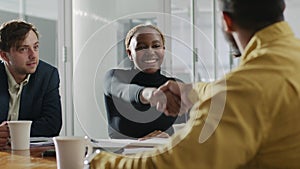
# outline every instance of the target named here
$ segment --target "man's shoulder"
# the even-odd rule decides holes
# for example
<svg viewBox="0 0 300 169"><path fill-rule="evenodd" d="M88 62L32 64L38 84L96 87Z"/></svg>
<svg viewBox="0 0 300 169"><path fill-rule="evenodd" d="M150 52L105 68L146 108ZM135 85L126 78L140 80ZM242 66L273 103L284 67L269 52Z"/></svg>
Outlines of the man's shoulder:
<svg viewBox="0 0 300 169"><path fill-rule="evenodd" d="M7 77L5 69L4 62L1 62L0 60L0 79L3 80L1 79L6 79Z"/></svg>
<svg viewBox="0 0 300 169"><path fill-rule="evenodd" d="M57 69L57 68L50 64L42 60L39 60L38 68L39 67L43 69Z"/></svg>
<svg viewBox="0 0 300 169"><path fill-rule="evenodd" d="M39 59L39 63L37 68L35 72L35 73L32 74L32 76L46 77L50 77L54 75L58 74L58 69L50 64L44 61L40 60Z"/></svg>
<svg viewBox="0 0 300 169"><path fill-rule="evenodd" d="M37 68L36 73L47 74L58 71L57 68L50 64L44 61L40 60L39 59L39 63Z"/></svg>
<svg viewBox="0 0 300 169"><path fill-rule="evenodd" d="M4 71L5 69L5 67L4 62L0 61L0 71Z"/></svg>

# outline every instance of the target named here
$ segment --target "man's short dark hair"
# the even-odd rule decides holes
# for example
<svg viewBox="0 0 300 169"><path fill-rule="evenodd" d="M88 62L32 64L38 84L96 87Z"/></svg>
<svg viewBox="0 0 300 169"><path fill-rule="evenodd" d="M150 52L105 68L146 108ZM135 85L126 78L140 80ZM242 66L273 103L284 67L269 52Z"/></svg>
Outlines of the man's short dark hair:
<svg viewBox="0 0 300 169"><path fill-rule="evenodd" d="M226 13L241 27L246 29L257 30L267 26L276 22L284 20L283 12L285 8L285 4L284 0L219 0L220 10Z"/></svg>
<svg viewBox="0 0 300 169"><path fill-rule="evenodd" d="M9 51L11 47L16 47L17 49L19 45L23 42L27 35L30 30L31 30L36 34L37 38L39 38L39 34L37 31L36 27L32 24L24 21L18 20L12 20L2 24L0 30L0 50L7 52Z"/></svg>

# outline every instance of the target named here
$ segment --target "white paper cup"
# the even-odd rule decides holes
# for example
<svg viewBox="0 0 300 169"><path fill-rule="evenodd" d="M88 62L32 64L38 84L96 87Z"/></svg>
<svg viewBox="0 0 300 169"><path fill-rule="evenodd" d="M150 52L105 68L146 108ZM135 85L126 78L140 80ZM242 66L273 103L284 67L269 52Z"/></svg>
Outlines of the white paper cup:
<svg viewBox="0 0 300 169"><path fill-rule="evenodd" d="M21 120L19 121L8 121L8 125L10 133L11 145L12 150L28 150L30 147L30 132L32 121L25 121Z"/></svg>
<svg viewBox="0 0 300 169"><path fill-rule="evenodd" d="M183 129L186 124L184 123L180 123L182 124L174 124L172 125L174 132L175 133L176 133L182 129L182 127Z"/></svg>
<svg viewBox="0 0 300 169"><path fill-rule="evenodd" d="M53 138L56 154L57 168L60 169L83 169L84 167L84 162L85 158L91 154L93 149L88 139L84 137L76 136L58 136Z"/></svg>

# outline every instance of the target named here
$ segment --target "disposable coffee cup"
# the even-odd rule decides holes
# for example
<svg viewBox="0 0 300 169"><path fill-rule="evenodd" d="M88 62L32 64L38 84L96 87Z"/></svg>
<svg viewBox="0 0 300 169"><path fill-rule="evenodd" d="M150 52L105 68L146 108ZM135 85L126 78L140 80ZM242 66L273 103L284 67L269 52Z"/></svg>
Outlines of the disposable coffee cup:
<svg viewBox="0 0 300 169"><path fill-rule="evenodd" d="M93 148L88 138L77 136L58 136L53 138L56 154L57 168L60 169L83 169L84 167L84 162L87 157L92 154Z"/></svg>
<svg viewBox="0 0 300 169"><path fill-rule="evenodd" d="M13 150L28 150L30 147L30 132L32 121L18 120L20 121L9 121L7 122L8 124L10 134L11 148Z"/></svg>

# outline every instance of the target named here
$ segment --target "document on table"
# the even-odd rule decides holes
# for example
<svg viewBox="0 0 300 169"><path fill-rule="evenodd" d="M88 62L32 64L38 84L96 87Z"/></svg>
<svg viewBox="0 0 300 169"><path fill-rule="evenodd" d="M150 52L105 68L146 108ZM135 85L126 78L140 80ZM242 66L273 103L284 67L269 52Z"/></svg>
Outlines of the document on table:
<svg viewBox="0 0 300 169"><path fill-rule="evenodd" d="M96 148L99 147L100 149L109 150L114 150L121 149L127 147L146 148L153 147L166 144L169 140L168 138L152 138L150 139L145 140L139 141L141 140L125 139L93 139L92 145Z"/></svg>
<svg viewBox="0 0 300 169"><path fill-rule="evenodd" d="M167 138L150 138L152 139L141 140L143 141L138 140L128 139L92 139L92 146L96 149L112 152L120 154L134 154L140 152L152 150L155 146L158 146L163 145L168 143L169 139Z"/></svg>
<svg viewBox="0 0 300 169"><path fill-rule="evenodd" d="M169 139L167 138L149 138L151 139L141 140L143 141L136 140L132 141L129 145L129 146L140 147L153 147L163 145L168 143L169 141Z"/></svg>
<svg viewBox="0 0 300 169"><path fill-rule="evenodd" d="M53 146L54 144L52 137L30 137L30 145L31 147L44 146Z"/></svg>

